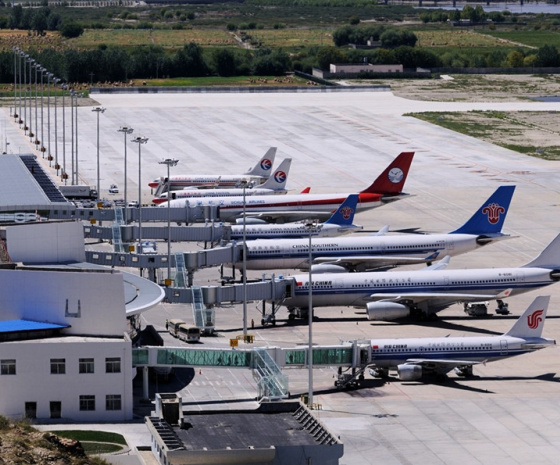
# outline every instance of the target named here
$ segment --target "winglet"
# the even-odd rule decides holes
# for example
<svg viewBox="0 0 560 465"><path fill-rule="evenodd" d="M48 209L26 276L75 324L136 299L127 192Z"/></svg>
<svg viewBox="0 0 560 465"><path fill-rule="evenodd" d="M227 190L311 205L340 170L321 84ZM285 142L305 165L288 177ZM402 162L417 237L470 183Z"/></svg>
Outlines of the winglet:
<svg viewBox="0 0 560 465"><path fill-rule="evenodd" d="M374 193L387 195L391 196L401 194L407 177L407 175L415 152L401 152L393 161L378 177L368 188L364 189L361 193Z"/></svg>
<svg viewBox="0 0 560 465"><path fill-rule="evenodd" d="M338 208L329 219L324 222L324 224L333 224L347 226L352 225L357 204L359 195L357 194L350 194L346 199Z"/></svg>
<svg viewBox="0 0 560 465"><path fill-rule="evenodd" d="M257 187L260 189L271 189L276 191L280 191L285 190L285 188L292 160L291 158L287 158L282 161L278 167L268 179L262 184Z"/></svg>
<svg viewBox="0 0 560 465"><path fill-rule="evenodd" d="M451 232L451 234L472 234L476 235L491 234L500 234L504 223L515 188L515 186L500 186L474 214L470 219L459 228Z"/></svg>
<svg viewBox="0 0 560 465"><path fill-rule="evenodd" d="M449 265L450 261L450 255L446 255L445 257L431 265L427 266L424 270L431 270L429 271L442 270L444 269Z"/></svg>
<svg viewBox="0 0 560 465"><path fill-rule="evenodd" d="M538 296L518 319L509 331L504 334L508 336L523 338L539 338L541 337L548 308L550 296Z"/></svg>
<svg viewBox="0 0 560 465"><path fill-rule="evenodd" d="M257 164L244 173L245 175L252 176L259 176L268 178L270 176L276 153L277 149L276 147L270 147L266 153L261 158Z"/></svg>

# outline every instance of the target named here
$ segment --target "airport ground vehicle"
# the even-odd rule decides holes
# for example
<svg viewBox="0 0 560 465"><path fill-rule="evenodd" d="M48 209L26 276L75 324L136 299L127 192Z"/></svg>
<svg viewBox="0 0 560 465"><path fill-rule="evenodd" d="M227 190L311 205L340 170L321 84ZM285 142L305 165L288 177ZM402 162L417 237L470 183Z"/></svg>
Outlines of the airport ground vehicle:
<svg viewBox="0 0 560 465"><path fill-rule="evenodd" d="M96 200L98 197L98 193L96 189L94 189L87 185L62 185L58 186L61 193L68 199L87 199Z"/></svg>
<svg viewBox="0 0 560 465"><path fill-rule="evenodd" d="M200 340L201 332L200 328L185 323L178 326L178 338L185 342L199 342Z"/></svg>

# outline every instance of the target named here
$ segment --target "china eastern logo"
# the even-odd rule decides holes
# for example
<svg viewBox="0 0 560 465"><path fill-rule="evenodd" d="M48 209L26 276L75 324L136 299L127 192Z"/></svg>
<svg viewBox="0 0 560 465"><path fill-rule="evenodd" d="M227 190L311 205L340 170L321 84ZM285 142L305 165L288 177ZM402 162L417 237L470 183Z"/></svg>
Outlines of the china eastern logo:
<svg viewBox="0 0 560 465"><path fill-rule="evenodd" d="M545 311L542 309L535 311L529 315L528 314L527 321L528 325L530 329L536 329L543 320L542 315Z"/></svg>
<svg viewBox="0 0 560 465"><path fill-rule="evenodd" d="M272 165L272 161L268 159L263 159L260 165L262 169L267 171L271 169Z"/></svg>
<svg viewBox="0 0 560 465"><path fill-rule="evenodd" d="M340 212L343 218L347 220L347 218L348 220L353 213L354 213L354 209L353 209L350 207L345 207L341 208Z"/></svg>
<svg viewBox="0 0 560 465"><path fill-rule="evenodd" d="M285 182L287 176L285 172L281 171L277 171L274 175L274 180L279 183L281 183Z"/></svg>
<svg viewBox="0 0 560 465"><path fill-rule="evenodd" d="M487 215L488 221L492 224L498 223L500 219L500 215L506 212L505 208L496 203L493 203L488 205L482 209L482 213Z"/></svg>

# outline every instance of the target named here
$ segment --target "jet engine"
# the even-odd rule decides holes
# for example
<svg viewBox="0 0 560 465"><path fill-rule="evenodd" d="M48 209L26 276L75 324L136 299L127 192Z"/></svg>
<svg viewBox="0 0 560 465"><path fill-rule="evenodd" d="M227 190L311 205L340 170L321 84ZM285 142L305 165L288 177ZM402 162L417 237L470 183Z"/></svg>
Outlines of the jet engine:
<svg viewBox="0 0 560 465"><path fill-rule="evenodd" d="M264 224L268 224L266 221L259 218L249 217L248 216L245 220L246 225ZM239 225L243 225L245 219L241 218L237 218L236 220L236 224Z"/></svg>
<svg viewBox="0 0 560 465"><path fill-rule="evenodd" d="M316 265L312 265L311 269L312 273L319 273L317 274L326 273L345 273L349 271L343 267L339 265L329 264L318 264Z"/></svg>
<svg viewBox="0 0 560 465"><path fill-rule="evenodd" d="M422 367L419 365L410 365L402 364L397 366L397 370L399 378L404 381L412 381L420 379L422 376Z"/></svg>
<svg viewBox="0 0 560 465"><path fill-rule="evenodd" d="M380 302L371 302L366 305L368 320L388 321L392 321L400 318L404 318L410 315L410 311L409 307L403 304L392 302L382 301Z"/></svg>

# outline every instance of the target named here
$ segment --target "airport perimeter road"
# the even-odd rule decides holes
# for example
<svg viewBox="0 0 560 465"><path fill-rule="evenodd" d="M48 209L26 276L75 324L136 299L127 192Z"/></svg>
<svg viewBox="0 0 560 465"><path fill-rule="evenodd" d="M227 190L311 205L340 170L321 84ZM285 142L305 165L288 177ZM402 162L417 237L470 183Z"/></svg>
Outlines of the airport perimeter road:
<svg viewBox="0 0 560 465"><path fill-rule="evenodd" d="M447 232L461 225L499 184L517 185L504 230L516 237L453 259L449 268L521 266L537 255L560 231L560 164L529 157L404 116L406 112L449 109L560 110L560 103L438 103L410 101L379 92L346 92L342 93L110 95L93 95L108 110L100 116L103 196L111 183L123 184L123 136L116 130L124 124L150 139L142 148L143 184L166 173L158 163L162 158L175 157L180 160L173 173L236 173L245 171L271 146L278 146L277 163L284 157L293 157L288 187L296 192L309 185L313 192L352 192L366 187L399 152L416 151L405 190L412 196L357 216L356 222L364 225L367 233L389 223L392 231ZM451 374L447 382L436 384L401 382L393 378L384 383L366 376L365 387L351 391L336 391L333 386L336 367L314 370L315 401L323 408L314 412L345 444L345 454L340 463L348 465L383 464L556 464L560 447L560 388L558 372L558 351L557 347L475 368L475 377L466 381ZM441 313L438 321L424 325L367 322L364 309L343 308L317 309L319 320L313 327L315 344L336 344L341 340L393 337L500 334L508 330L515 319L538 294L552 295L544 336L560 340L560 283L509 300L512 315L476 320L466 317L459 304ZM161 390L178 386L187 409L255 408L256 387L249 371L205 369L178 373L175 382L156 386ZM256 303L248 304L249 320L255 320L255 345L290 346L307 343L307 326L299 321L289 326L285 309L280 309L277 326L262 328ZM95 113L88 107L79 107L80 176L85 183L95 183L96 136ZM204 338L201 347L227 346L230 338L242 332L241 305L216 309L218 337ZM143 321L163 331L166 317L191 317L189 306L163 304L141 316ZM138 147L128 142L128 168L129 200L137 193ZM307 391L307 371L287 371L293 398ZM218 283L218 269L195 273L195 284L205 285ZM25 143L9 122L5 130L12 150ZM199 245L173 244L174 251ZM143 202L151 199L148 187L143 190ZM249 278L259 278L262 273L250 272ZM165 343L178 344L168 334ZM286 276L293 270L278 270Z"/></svg>

